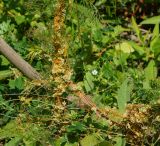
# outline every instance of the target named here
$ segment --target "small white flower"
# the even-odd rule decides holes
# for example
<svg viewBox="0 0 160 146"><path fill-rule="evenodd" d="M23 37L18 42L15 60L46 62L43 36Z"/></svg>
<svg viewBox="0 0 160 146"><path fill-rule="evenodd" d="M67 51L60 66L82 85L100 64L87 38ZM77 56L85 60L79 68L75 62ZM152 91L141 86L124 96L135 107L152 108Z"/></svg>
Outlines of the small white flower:
<svg viewBox="0 0 160 146"><path fill-rule="evenodd" d="M92 71L92 75L97 75L98 73L99 72L95 69L93 70Z"/></svg>

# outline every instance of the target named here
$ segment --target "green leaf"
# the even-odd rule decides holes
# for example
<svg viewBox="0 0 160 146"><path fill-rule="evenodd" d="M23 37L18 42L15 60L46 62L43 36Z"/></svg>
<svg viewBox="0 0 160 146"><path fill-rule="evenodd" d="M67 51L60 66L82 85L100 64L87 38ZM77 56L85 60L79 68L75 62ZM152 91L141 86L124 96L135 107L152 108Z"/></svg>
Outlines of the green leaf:
<svg viewBox="0 0 160 146"><path fill-rule="evenodd" d="M15 16L15 20L18 25L23 24L21 23L25 22L25 16L21 15L17 16Z"/></svg>
<svg viewBox="0 0 160 146"><path fill-rule="evenodd" d="M131 18L132 24L132 26L134 30L135 31L137 36L142 43L143 41L142 36L139 28L137 24L135 19L134 18L134 17Z"/></svg>
<svg viewBox="0 0 160 146"><path fill-rule="evenodd" d="M124 81L120 87L118 91L118 98L117 99L119 111L122 113L126 112L125 111L126 105L128 100L129 101L130 100L130 96L131 88L132 87L130 83L129 85L129 80L128 79L124 80Z"/></svg>
<svg viewBox="0 0 160 146"><path fill-rule="evenodd" d="M19 77L13 80L9 80L9 85L10 89L15 89L16 88L20 90L24 89L24 81L22 77Z"/></svg>
<svg viewBox="0 0 160 146"><path fill-rule="evenodd" d="M151 89L150 85L150 81L147 79L146 78L143 82L143 88L146 89Z"/></svg>
<svg viewBox="0 0 160 146"><path fill-rule="evenodd" d="M19 144L22 140L22 138L20 137L14 137L16 138L12 138L9 142L4 145L5 146L18 146Z"/></svg>
<svg viewBox="0 0 160 146"><path fill-rule="evenodd" d="M15 81L16 80L9 80L9 85L10 89L15 89L16 88Z"/></svg>
<svg viewBox="0 0 160 146"><path fill-rule="evenodd" d="M124 138L120 137L116 137L115 140L116 140L116 144L113 146L125 146L126 144L126 140Z"/></svg>
<svg viewBox="0 0 160 146"><path fill-rule="evenodd" d="M0 59L2 60L0 65L4 66L8 66L10 63L4 56L0 55Z"/></svg>
<svg viewBox="0 0 160 146"><path fill-rule="evenodd" d="M13 72L9 70L3 70L5 71L0 71L0 80L1 80L11 77L13 74Z"/></svg>
<svg viewBox="0 0 160 146"><path fill-rule="evenodd" d="M160 16L155 16L150 18L149 18L141 22L140 24L157 24L158 23L159 25L160 21Z"/></svg>
<svg viewBox="0 0 160 146"><path fill-rule="evenodd" d="M160 37L159 37L155 38L155 39L151 41L150 46L151 51L154 53L155 57L160 54Z"/></svg>
<svg viewBox="0 0 160 146"><path fill-rule="evenodd" d="M155 64L155 61L153 60L151 60L146 68L144 69L145 77L147 80L152 80L156 79L157 75L157 68Z"/></svg>
<svg viewBox="0 0 160 146"><path fill-rule="evenodd" d="M71 123L73 124L67 127L67 132L72 132L81 131L81 132L86 130L85 127L86 126L82 123L78 122L73 122L75 123Z"/></svg>
<svg viewBox="0 0 160 146"><path fill-rule="evenodd" d="M95 146L114 146L112 144L106 141L102 141L104 142L101 142Z"/></svg>
<svg viewBox="0 0 160 146"><path fill-rule="evenodd" d="M88 135L83 138L80 142L81 146L95 146L101 142L101 137L100 137L96 134L90 134L92 135Z"/></svg>
<svg viewBox="0 0 160 146"><path fill-rule="evenodd" d="M145 53L144 47L142 47L138 45L136 45L138 44L132 41L127 42L133 47L136 52L138 52L139 56L140 55L146 54Z"/></svg>
<svg viewBox="0 0 160 146"><path fill-rule="evenodd" d="M23 141L25 145L26 146L36 146L36 140L31 140L29 139L25 140L27 139L23 139Z"/></svg>
<svg viewBox="0 0 160 146"><path fill-rule="evenodd" d="M76 141L75 143L71 143L67 142L64 146L79 146L79 145Z"/></svg>
<svg viewBox="0 0 160 146"><path fill-rule="evenodd" d="M61 146L61 144L66 142L67 140L66 141L65 137L61 137L57 139L55 139L53 143L54 143L53 146Z"/></svg>
<svg viewBox="0 0 160 146"><path fill-rule="evenodd" d="M116 44L115 47L116 50L121 50L122 52L130 54L130 53L134 52L134 50L132 46L127 42L123 42L119 44Z"/></svg>
<svg viewBox="0 0 160 146"><path fill-rule="evenodd" d="M94 78L90 72L87 72L85 76L84 85L87 92L90 92L94 87L94 82L93 84Z"/></svg>
<svg viewBox="0 0 160 146"><path fill-rule="evenodd" d="M16 121L10 121L10 122L6 124L8 125L6 125L0 129L0 139L8 138L17 137L22 137L20 135L22 134L18 128L17 125Z"/></svg>
<svg viewBox="0 0 160 146"><path fill-rule="evenodd" d="M16 79L15 82L16 88L20 90L24 89L24 81L22 77L20 77Z"/></svg>
<svg viewBox="0 0 160 146"><path fill-rule="evenodd" d="M156 23L155 27L154 27L152 39L153 39L159 36L159 23Z"/></svg>

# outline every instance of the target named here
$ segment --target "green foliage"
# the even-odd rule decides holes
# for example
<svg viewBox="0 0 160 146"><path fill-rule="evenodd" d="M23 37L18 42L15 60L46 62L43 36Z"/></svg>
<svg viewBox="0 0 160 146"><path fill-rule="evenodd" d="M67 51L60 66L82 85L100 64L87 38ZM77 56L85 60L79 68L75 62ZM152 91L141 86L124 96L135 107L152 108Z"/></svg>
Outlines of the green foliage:
<svg viewBox="0 0 160 146"><path fill-rule="evenodd" d="M127 103L130 99L131 88L131 84L130 84L128 79L124 80L124 81L120 87L120 89L118 91L118 95L117 100L119 111L122 113L124 113L126 108Z"/></svg>
<svg viewBox="0 0 160 146"><path fill-rule="evenodd" d="M160 16L155 16L150 18L149 18L141 22L140 24L159 24L160 22Z"/></svg>
<svg viewBox="0 0 160 146"><path fill-rule="evenodd" d="M129 145L128 139L123 134L128 133L123 129L115 127L111 128L110 121L100 117L98 119L95 114L87 110L80 109L67 101L68 91L64 92L62 96L63 106L57 106L53 97L54 89L55 91L54 79L51 74L51 67L54 54L53 37L53 14L57 1L55 0L46 0L30 1L31 0L8 1L4 0L0 2L0 37L2 37L27 61L43 75L47 83L42 83L39 81L30 81L23 76L17 71L13 67L4 56L0 55L0 142L7 146L25 145L28 146L42 145L65 146L122 146ZM131 18L131 22L124 22L121 15L117 13L118 9L125 7L130 2L136 3L133 0L117 1L95 0L85 1L72 0L67 2L67 11L65 15L65 23L64 38L66 41L66 46L69 50L67 56L73 70L72 80L79 85L81 90L90 95L97 106L103 108L112 107L122 114L125 113L127 104L151 104L156 103L160 95L159 69L160 53L159 16L155 16L142 21L139 26L136 16ZM150 129L154 129L154 133L150 134L146 132L146 138L141 139L141 145L159 143L157 136L157 129L159 122L157 118L147 125ZM123 119L112 115L111 119L115 122L121 121ZM142 26L150 26L151 23L154 29L142 29ZM125 127L129 127L131 122Z"/></svg>
<svg viewBox="0 0 160 146"><path fill-rule="evenodd" d="M49 133L44 129L35 124L31 124L29 123L25 124L20 127L19 127L20 125L17 126L17 124L18 124L16 120L12 120L14 121L11 121L5 126L0 129L0 139L6 139L4 138L10 139L8 143L6 143L7 146L11 146L9 145L15 146L23 143L27 146L35 145L38 142L40 142L40 144L45 144L46 139ZM42 131L44 132L41 132Z"/></svg>

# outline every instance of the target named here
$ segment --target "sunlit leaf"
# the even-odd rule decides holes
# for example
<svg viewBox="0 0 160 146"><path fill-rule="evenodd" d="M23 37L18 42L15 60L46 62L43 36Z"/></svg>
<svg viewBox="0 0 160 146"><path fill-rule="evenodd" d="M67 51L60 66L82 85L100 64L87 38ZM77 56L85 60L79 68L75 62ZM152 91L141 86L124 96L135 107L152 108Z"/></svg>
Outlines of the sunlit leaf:
<svg viewBox="0 0 160 146"><path fill-rule="evenodd" d="M128 42L134 49L137 53L138 51L139 56L140 55L146 54L145 53L144 47L139 45L136 43L132 41L131 41L129 42Z"/></svg>
<svg viewBox="0 0 160 146"><path fill-rule="evenodd" d="M14 73L10 70L3 70L5 71L0 71L0 80L1 80L11 77L13 74Z"/></svg>
<svg viewBox="0 0 160 146"><path fill-rule="evenodd" d="M94 146L101 142L100 137L96 134L90 134L92 135L88 135L83 138L80 142L81 146Z"/></svg>
<svg viewBox="0 0 160 146"><path fill-rule="evenodd" d="M155 61L153 60L151 60L148 65L145 69L144 71L145 73L145 78L149 80L154 80L157 76L157 68L155 64Z"/></svg>
<svg viewBox="0 0 160 146"><path fill-rule="evenodd" d="M132 22L132 26L134 30L135 31L137 36L139 39L139 40L143 42L141 32L138 26L134 17L131 18Z"/></svg>
<svg viewBox="0 0 160 146"><path fill-rule="evenodd" d="M24 21L25 23L25 16L21 15L20 16L16 16L15 19L16 23L19 25L23 23Z"/></svg>
<svg viewBox="0 0 160 146"><path fill-rule="evenodd" d="M118 91L118 95L117 99L119 111L122 113L124 113L126 106L127 103L130 99L131 85L130 83L129 85L129 80L128 79L124 80L124 81L120 87Z"/></svg>
<svg viewBox="0 0 160 146"><path fill-rule="evenodd" d="M4 145L7 146L15 146L19 145L19 144L22 140L22 138L20 137L14 137L16 138L12 138L9 142Z"/></svg>
<svg viewBox="0 0 160 146"><path fill-rule="evenodd" d="M85 76L84 85L87 92L90 92L94 87L94 82L93 84L94 78L90 72L87 72Z"/></svg>
<svg viewBox="0 0 160 146"><path fill-rule="evenodd" d="M125 146L126 144L126 140L124 138L120 137L116 137L115 140L116 140L116 144L113 146Z"/></svg>
<svg viewBox="0 0 160 146"><path fill-rule="evenodd" d="M159 23L156 23L156 24L153 31L153 36L152 37L153 39L159 36Z"/></svg>
<svg viewBox="0 0 160 146"><path fill-rule="evenodd" d="M155 38L155 39L151 41L150 46L151 49L155 56L155 57L160 54L160 37L159 37Z"/></svg>
<svg viewBox="0 0 160 146"><path fill-rule="evenodd" d="M160 23L160 16L153 16L155 17L148 18L140 23L141 24L155 24Z"/></svg>
<svg viewBox="0 0 160 146"><path fill-rule="evenodd" d="M134 50L131 45L127 42L123 42L119 44L116 44L115 46L116 50L121 50L122 52L130 54L130 53L134 52Z"/></svg>

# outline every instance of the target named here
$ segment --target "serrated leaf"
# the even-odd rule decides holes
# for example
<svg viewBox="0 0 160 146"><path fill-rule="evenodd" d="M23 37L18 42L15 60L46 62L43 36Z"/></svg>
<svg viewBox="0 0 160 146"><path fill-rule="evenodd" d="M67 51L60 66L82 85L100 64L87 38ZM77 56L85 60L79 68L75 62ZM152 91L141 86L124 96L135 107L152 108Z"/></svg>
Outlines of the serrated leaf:
<svg viewBox="0 0 160 146"><path fill-rule="evenodd" d="M94 87L94 82L93 84L94 78L90 72L87 72L85 76L84 85L87 92L90 92Z"/></svg>
<svg viewBox="0 0 160 146"><path fill-rule="evenodd" d="M160 23L160 16L155 16L150 18L149 18L141 22L140 24L155 24Z"/></svg>
<svg viewBox="0 0 160 146"><path fill-rule="evenodd" d="M120 112L123 113L125 112L125 108L126 108L127 101L129 101L130 97L131 88L131 84L129 84L129 80L127 79L125 80L124 81L120 87L118 91L118 96L117 100L118 106Z"/></svg>
<svg viewBox="0 0 160 146"><path fill-rule="evenodd" d="M146 89L151 89L150 85L150 81L147 79L146 78L143 82L143 88Z"/></svg>
<svg viewBox="0 0 160 146"><path fill-rule="evenodd" d="M154 80L157 76L157 68L155 64L154 60L151 60L148 65L145 69L144 71L145 75L145 78L148 80Z"/></svg>

